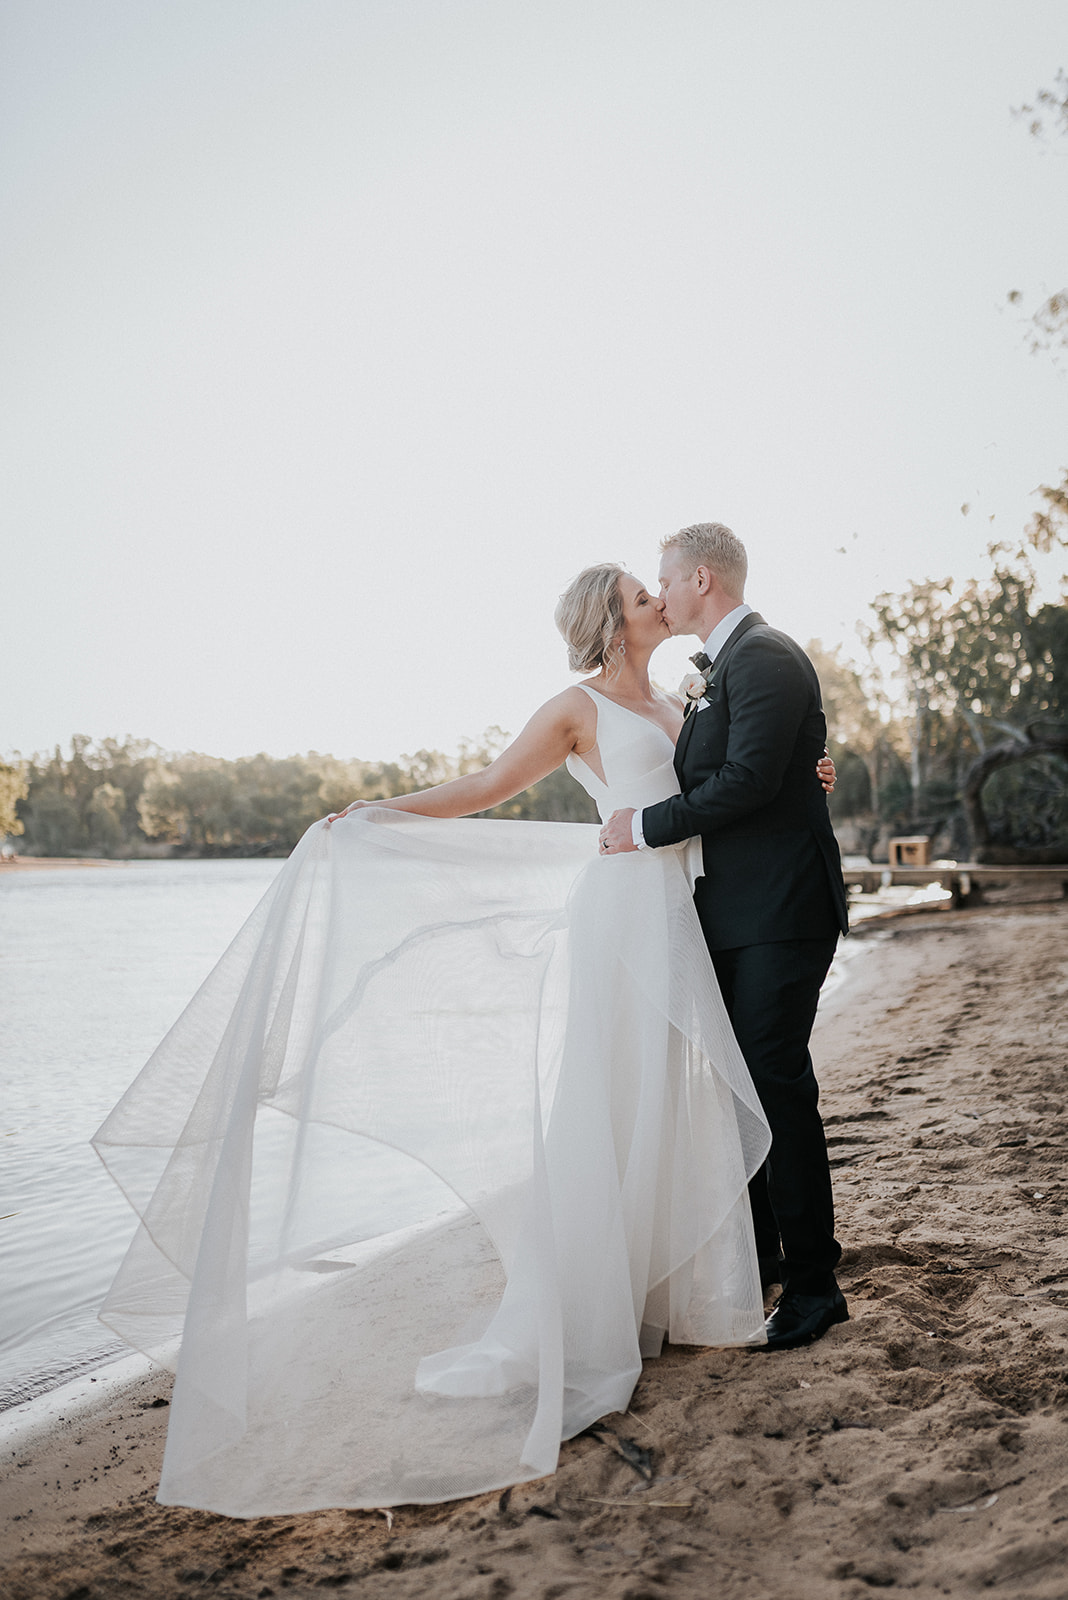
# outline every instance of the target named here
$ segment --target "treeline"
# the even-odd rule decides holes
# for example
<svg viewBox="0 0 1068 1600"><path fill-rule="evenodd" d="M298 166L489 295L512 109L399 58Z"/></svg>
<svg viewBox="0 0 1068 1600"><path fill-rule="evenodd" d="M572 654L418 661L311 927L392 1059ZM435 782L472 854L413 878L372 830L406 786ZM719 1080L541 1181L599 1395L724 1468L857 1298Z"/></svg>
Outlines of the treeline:
<svg viewBox="0 0 1068 1600"><path fill-rule="evenodd" d="M463 746L456 758L425 749L396 762L374 763L310 754L279 759L263 754L231 761L200 754L167 755L149 741L73 738L69 755L57 748L49 759L37 756L18 766L0 767L0 835L16 834L21 853L46 856L100 855L117 859L157 854L201 856L286 855L313 821L358 799L382 799L421 788L487 765L507 739L494 727L479 742ZM597 815L587 796L563 768L486 816L520 819L593 821Z"/></svg>
<svg viewBox="0 0 1068 1600"><path fill-rule="evenodd" d="M870 663L863 670L814 640L808 647L819 670L839 780L830 808L844 848L881 859L890 835L906 832L931 835L936 853L973 859L977 846L1038 852L1050 859L1068 859L1068 604L1040 602L1034 560L1068 545L1068 472L1059 488L1042 488L1043 506L1017 547L991 546L987 575L958 584L950 581L914 583L903 593L877 596L865 634ZM37 855L283 855L313 821L357 798L380 799L420 788L487 765L507 739L496 727L453 757L425 749L395 762L371 763L310 754L278 759L263 754L231 761L198 754L166 755L148 741L72 739L71 751L0 767L0 835L20 835L19 849ZM520 819L593 821L596 814L587 796L563 768L488 815Z"/></svg>

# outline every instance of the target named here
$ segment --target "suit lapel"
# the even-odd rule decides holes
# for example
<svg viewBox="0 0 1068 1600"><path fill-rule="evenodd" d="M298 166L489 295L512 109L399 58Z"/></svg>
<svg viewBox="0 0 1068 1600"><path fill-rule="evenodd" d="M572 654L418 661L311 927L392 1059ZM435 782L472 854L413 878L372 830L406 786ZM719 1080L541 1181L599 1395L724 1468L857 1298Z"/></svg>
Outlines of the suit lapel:
<svg viewBox="0 0 1068 1600"><path fill-rule="evenodd" d="M682 766L686 750L692 735L693 726L701 712L695 711L685 718L676 743L674 755L674 766L681 785Z"/></svg>
<svg viewBox="0 0 1068 1600"><path fill-rule="evenodd" d="M765 621L756 611L750 613L739 622L717 654L708 676L714 681L725 665L731 653L748 631ZM685 719L675 747L674 766L681 783L686 751L692 736L693 728L700 716L710 714L696 710Z"/></svg>

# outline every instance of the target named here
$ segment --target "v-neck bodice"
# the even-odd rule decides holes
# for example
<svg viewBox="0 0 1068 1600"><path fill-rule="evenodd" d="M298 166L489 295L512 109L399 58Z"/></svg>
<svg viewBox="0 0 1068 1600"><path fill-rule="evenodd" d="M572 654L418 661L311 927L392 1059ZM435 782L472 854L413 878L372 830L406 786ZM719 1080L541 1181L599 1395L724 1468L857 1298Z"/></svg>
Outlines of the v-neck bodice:
<svg viewBox="0 0 1068 1600"><path fill-rule="evenodd" d="M669 734L656 722L614 701L586 685L579 685L597 706L597 740L595 748L604 775L603 780L583 757L572 754L567 757L567 769L593 799L603 821L618 809L641 808L680 792L673 764L674 743Z"/></svg>

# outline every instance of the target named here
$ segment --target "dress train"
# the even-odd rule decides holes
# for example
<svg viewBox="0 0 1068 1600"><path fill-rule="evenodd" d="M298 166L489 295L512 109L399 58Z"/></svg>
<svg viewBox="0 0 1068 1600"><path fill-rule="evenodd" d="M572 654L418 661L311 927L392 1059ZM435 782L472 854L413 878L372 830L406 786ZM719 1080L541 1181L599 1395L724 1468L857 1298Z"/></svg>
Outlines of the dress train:
<svg viewBox="0 0 1068 1600"><path fill-rule="evenodd" d="M728 1023L694 911L684 849L599 858L589 825L435 820L376 809L310 828L248 922L93 1141L142 1221L101 1315L126 1340L177 1371L159 1499L240 1516L453 1499L554 1471L561 1441L628 1401L642 1364L662 1343L737 1344L761 1340L763 1315L746 1184L767 1153L767 1127ZM673 781L667 735L613 703L599 714L599 752L605 775L578 773L604 808L659 799Z"/></svg>

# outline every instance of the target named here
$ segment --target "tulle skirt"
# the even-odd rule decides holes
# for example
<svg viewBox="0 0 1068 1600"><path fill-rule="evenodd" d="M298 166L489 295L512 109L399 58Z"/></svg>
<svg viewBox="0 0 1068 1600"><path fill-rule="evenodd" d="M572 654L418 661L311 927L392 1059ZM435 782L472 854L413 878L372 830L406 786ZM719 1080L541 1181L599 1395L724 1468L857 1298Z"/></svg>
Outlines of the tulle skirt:
<svg viewBox="0 0 1068 1600"><path fill-rule="evenodd" d="M762 1340L763 1313L746 1186L768 1151L768 1131L717 990L679 851L597 856L596 826L427 819L375 809L308 831L250 919L95 1138L96 1149L142 1220L101 1315L127 1341L177 1372L159 1500L241 1516L452 1499L552 1473L561 1441L628 1402L642 1364L664 1341L730 1345Z"/></svg>

